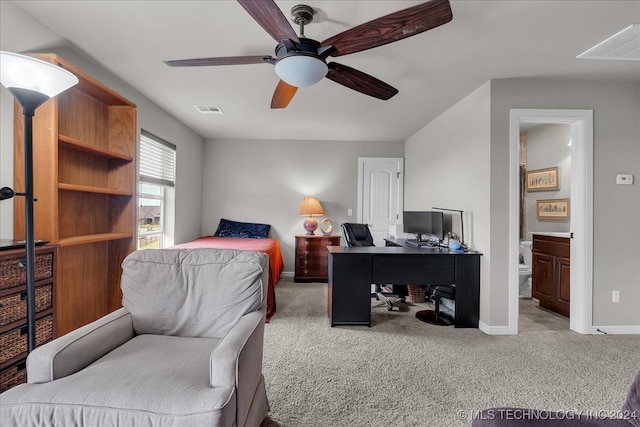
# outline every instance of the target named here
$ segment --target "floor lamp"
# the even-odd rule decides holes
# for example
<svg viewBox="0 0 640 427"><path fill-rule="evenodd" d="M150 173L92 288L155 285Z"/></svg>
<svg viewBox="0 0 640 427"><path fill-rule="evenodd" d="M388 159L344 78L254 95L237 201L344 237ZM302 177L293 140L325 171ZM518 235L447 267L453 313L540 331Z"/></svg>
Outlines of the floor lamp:
<svg viewBox="0 0 640 427"><path fill-rule="evenodd" d="M16 193L5 187L2 192L3 199L18 195L25 196L25 229L27 308L28 353L32 351L36 345L35 269L34 207L33 180L33 134L32 121L36 109L46 101L78 83L78 79L74 74L55 65L31 57L8 52L0 51L0 82L15 98L22 107L24 123L24 172L25 188L23 193Z"/></svg>

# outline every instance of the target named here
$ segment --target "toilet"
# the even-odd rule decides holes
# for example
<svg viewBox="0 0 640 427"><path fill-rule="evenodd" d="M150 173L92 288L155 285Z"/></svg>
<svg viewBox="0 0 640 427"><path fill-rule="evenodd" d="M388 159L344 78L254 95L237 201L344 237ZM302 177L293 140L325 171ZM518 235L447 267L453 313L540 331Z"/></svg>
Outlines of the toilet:
<svg viewBox="0 0 640 427"><path fill-rule="evenodd" d="M531 298L531 279L532 271L531 264L532 262L531 241L520 241L520 249L523 256L524 263L519 263L518 269L519 281L519 298Z"/></svg>

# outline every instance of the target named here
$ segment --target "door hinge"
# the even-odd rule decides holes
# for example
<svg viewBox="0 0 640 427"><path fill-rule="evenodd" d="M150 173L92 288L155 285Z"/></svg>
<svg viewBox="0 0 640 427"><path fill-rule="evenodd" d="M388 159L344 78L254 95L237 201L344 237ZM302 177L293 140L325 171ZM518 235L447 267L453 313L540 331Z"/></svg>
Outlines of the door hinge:
<svg viewBox="0 0 640 427"><path fill-rule="evenodd" d="M397 172L397 178L399 179L401 175L401 172Z"/></svg>

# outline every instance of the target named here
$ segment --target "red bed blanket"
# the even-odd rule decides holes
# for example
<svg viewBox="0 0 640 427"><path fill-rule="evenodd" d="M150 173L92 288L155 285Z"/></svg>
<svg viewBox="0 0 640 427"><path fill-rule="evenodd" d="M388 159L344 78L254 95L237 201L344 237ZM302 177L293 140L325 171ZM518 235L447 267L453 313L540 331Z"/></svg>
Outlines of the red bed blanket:
<svg viewBox="0 0 640 427"><path fill-rule="evenodd" d="M269 279L267 297L267 306L266 321L268 322L276 310L275 287L279 280L283 270L284 264L279 243L277 240L269 238L261 239L205 236L193 241L173 246L172 248L208 248L229 249L250 250L259 251L265 253L269 256Z"/></svg>

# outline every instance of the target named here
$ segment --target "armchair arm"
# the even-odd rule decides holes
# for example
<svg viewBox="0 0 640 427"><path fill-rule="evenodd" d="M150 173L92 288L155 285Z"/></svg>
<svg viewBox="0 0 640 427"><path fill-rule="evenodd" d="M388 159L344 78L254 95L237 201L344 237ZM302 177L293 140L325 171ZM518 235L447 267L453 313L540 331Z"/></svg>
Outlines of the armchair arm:
<svg viewBox="0 0 640 427"><path fill-rule="evenodd" d="M255 393L262 376L263 349L265 317L265 308L261 310L249 313L240 318L237 322L222 339L210 355L210 387L232 386L236 388L237 404L237 425L244 425L244 421L249 411Z"/></svg>
<svg viewBox="0 0 640 427"><path fill-rule="evenodd" d="M28 383L43 383L67 376L82 369L112 350L129 340L135 335L130 314L125 308L121 308L97 320L37 348L29 354L27 361Z"/></svg>

